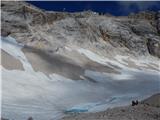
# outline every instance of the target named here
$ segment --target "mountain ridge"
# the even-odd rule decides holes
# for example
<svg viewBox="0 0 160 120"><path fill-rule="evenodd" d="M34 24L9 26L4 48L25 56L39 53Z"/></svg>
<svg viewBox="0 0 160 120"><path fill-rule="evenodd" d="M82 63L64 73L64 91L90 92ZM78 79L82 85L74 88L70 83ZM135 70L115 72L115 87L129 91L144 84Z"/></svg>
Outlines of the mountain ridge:
<svg viewBox="0 0 160 120"><path fill-rule="evenodd" d="M83 45L87 44L94 47L100 51L99 48L107 52L110 47L114 51L117 47L123 54L125 50L123 50L120 48L128 49L127 53L131 51L131 54L145 55L150 54L154 56L160 57L160 53L157 51L160 51L160 47L159 24L159 12L141 12L124 17L120 17L101 15L92 11L88 11L76 13L54 12L50 12L34 7L28 3L23 2L19 2L18 8L17 5L17 1L15 5L10 5L9 2L2 2L2 35L4 34L10 33L18 39L19 37L25 41L19 41L20 42L26 42L31 44L35 41L41 41L46 43L51 41L47 41L40 35L42 37L40 38L35 37L36 29L43 32L44 35L51 36L64 39L62 42L67 42L64 44L68 44L70 40L66 39L67 37L73 39L72 43L78 43L78 45ZM15 16L17 20L15 22L8 20ZM10 6L10 10L8 10L9 5ZM11 16L6 14L13 14ZM51 31L58 31L56 33ZM40 28L39 25L44 27ZM30 39L26 41L26 38ZM22 33L18 35L17 33ZM5 19L3 16L6 16ZM66 32L70 32L69 34ZM36 34L40 34L42 33L38 33ZM95 45L92 44L97 44Z"/></svg>

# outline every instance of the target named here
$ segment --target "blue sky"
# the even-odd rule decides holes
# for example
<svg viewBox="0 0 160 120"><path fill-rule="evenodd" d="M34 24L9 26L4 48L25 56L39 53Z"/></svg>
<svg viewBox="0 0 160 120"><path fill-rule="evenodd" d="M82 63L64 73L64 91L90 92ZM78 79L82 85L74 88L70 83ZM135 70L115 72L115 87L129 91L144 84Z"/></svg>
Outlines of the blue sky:
<svg viewBox="0 0 160 120"><path fill-rule="evenodd" d="M27 1L30 3L38 7L46 10L55 11L63 11L65 8L65 11L70 12L74 12L86 10L91 10L97 12L109 13L117 16L126 15L127 15L132 12L136 13L136 12L140 11L149 10L156 11L160 10L160 1L131 1L133 2L125 1Z"/></svg>

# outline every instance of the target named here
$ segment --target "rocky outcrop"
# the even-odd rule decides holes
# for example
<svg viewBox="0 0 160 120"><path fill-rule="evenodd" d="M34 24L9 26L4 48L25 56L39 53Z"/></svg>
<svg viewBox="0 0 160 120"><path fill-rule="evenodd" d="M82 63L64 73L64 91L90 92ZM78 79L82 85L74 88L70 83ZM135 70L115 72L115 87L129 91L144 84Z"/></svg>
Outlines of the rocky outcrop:
<svg viewBox="0 0 160 120"><path fill-rule="evenodd" d="M128 16L129 18L140 19L154 20L155 20L155 17L156 13L152 11L144 11L137 13L138 14L132 13Z"/></svg>
<svg viewBox="0 0 160 120"><path fill-rule="evenodd" d="M157 24L157 28L159 35L160 33L160 11L158 11L156 15Z"/></svg>
<svg viewBox="0 0 160 120"><path fill-rule="evenodd" d="M157 56L160 58L160 40L155 38L156 37L151 37L153 38L149 38L147 44L148 50L150 54Z"/></svg>
<svg viewBox="0 0 160 120"><path fill-rule="evenodd" d="M138 55L151 55L159 57L160 41L160 37L159 33L160 29L159 24L159 13L147 11L129 15L128 17L116 17L109 15L100 15L97 13L91 11L87 11L75 13L59 12L55 12L42 10L34 6L24 2L2 2L1 6L2 8L2 22L1 35L4 36L10 35L15 37L20 42L30 47L37 47L37 43L47 47L41 47L41 49L48 49L55 50L66 45L71 46L73 45L88 48L88 46L96 51L102 52L104 55L116 53Z"/></svg>

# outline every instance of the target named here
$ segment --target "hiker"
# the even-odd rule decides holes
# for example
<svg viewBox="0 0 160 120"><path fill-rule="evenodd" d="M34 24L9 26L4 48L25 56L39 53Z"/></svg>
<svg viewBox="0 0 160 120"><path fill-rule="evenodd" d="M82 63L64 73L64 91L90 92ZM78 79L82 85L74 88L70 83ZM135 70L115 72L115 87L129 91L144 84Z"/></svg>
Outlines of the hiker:
<svg viewBox="0 0 160 120"><path fill-rule="evenodd" d="M135 104L135 101L132 101L132 106L135 106L136 102Z"/></svg>
<svg viewBox="0 0 160 120"><path fill-rule="evenodd" d="M138 105L139 101L138 103L138 100L134 101L133 99L132 104L132 106Z"/></svg>
<svg viewBox="0 0 160 120"><path fill-rule="evenodd" d="M139 103L137 99L135 103L136 103L136 105L138 105L138 104Z"/></svg>

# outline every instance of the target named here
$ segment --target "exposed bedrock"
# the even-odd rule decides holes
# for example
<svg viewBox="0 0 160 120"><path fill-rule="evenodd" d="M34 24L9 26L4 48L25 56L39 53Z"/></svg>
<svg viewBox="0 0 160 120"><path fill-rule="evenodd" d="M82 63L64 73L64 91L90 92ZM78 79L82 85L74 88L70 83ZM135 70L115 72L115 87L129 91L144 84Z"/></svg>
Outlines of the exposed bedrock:
<svg viewBox="0 0 160 120"><path fill-rule="evenodd" d="M66 45L73 46L73 45L90 49L92 48L96 51L102 52L105 55L116 53L139 55L148 55L150 54L157 57L160 57L159 48L160 50L160 33L159 35L160 27L159 29L160 17L159 12L146 11L124 17L117 17L109 15L100 15L97 13L90 11L79 12L75 13L59 12L48 11L42 10L34 6L24 2L2 2L2 29L2 36L10 35L16 38L20 42L28 46L37 47L43 50L50 49L54 51L55 50ZM36 45L40 43L40 47Z"/></svg>

